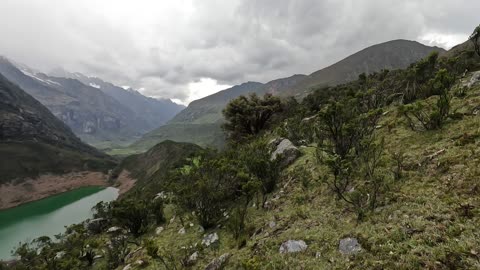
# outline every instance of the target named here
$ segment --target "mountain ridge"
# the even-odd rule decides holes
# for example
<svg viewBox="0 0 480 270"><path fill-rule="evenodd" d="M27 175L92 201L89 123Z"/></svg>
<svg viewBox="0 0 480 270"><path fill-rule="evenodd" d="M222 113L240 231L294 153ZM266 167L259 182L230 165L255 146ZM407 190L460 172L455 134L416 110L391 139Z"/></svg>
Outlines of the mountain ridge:
<svg viewBox="0 0 480 270"><path fill-rule="evenodd" d="M181 136L179 141L197 143L204 146L222 147L224 138L215 131L220 128L223 119L222 111L226 104L234 98L251 93L262 95L268 93L280 96L293 96L300 98L311 91L313 86L317 87L344 83L357 79L359 74L364 73L368 74L386 69L397 69L404 68L426 56L433 51L445 52L440 48L427 46L416 41L397 39L373 45L363 49L331 65L316 71L308 75L297 74L289 77L273 80L266 83L249 82L234 86L198 100L194 101L165 125L144 135L130 146L135 152L144 151L164 139L177 140L175 133L181 132L180 125L184 125L184 130L191 130L201 124L218 125L213 133L206 129L201 130L201 140L191 137ZM252 86L254 83L254 87L247 88L246 85ZM179 132L170 131L175 130Z"/></svg>

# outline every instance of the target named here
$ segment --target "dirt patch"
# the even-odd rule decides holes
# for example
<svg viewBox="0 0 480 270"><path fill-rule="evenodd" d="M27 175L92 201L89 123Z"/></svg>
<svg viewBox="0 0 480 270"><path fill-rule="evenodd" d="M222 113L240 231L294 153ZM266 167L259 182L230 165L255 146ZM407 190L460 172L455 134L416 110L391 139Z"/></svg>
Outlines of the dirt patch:
<svg viewBox="0 0 480 270"><path fill-rule="evenodd" d="M115 181L114 186L113 184L114 187L119 189L119 196L121 196L122 195L133 187L136 181L136 180L131 177L129 172L127 170L123 170L120 174Z"/></svg>

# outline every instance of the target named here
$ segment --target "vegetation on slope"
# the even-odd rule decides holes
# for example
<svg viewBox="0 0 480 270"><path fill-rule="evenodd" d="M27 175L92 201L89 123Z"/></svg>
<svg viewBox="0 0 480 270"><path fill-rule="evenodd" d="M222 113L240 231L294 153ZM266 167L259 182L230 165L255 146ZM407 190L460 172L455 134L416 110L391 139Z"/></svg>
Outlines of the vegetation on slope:
<svg viewBox="0 0 480 270"><path fill-rule="evenodd" d="M463 50L444 58L434 54L403 70L378 72L368 76L360 75L358 80L344 85L319 89L299 103L291 102L268 121L264 129L249 136L232 136L227 148L221 152L202 152L154 181L159 184L149 188L149 196L140 192L114 204L97 206L95 217L105 218L106 224L99 229L75 225L56 243L44 238L36 241L43 249L26 244L18 248L19 262L8 267L14 269L123 269L127 264L130 269L445 269L476 269L480 267L479 210L478 167L480 163L478 119L480 88L480 57L472 50ZM284 137L298 145L302 155L290 165L280 162L286 155L271 156L278 137ZM225 111L228 132L239 132L238 126L251 125L253 115L231 114ZM340 242L353 239L359 243L354 248L345 248ZM297 241L296 252L288 253L287 240ZM260 105L252 105L252 111L259 112L266 109ZM126 230L114 230L108 226L117 226ZM434 123L426 128L423 121ZM63 251L61 258L54 258Z"/></svg>

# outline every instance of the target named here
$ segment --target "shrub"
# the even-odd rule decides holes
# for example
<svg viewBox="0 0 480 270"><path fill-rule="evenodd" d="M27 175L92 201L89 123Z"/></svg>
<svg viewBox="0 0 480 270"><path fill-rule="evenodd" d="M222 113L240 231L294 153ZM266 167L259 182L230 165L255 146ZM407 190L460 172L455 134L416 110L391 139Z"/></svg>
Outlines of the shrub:
<svg viewBox="0 0 480 270"><path fill-rule="evenodd" d="M121 226L124 226L129 229L132 234L136 237L140 236L146 229L148 225L149 210L146 202L139 199L125 199L112 202L111 209L112 216L115 222Z"/></svg>
<svg viewBox="0 0 480 270"><path fill-rule="evenodd" d="M282 103L280 99L270 94L265 94L263 98L259 98L254 92L249 97L241 96L229 102L223 112L226 122L223 127L226 132L229 139L236 142L244 140L259 133L268 126L272 117L276 112L280 112L282 109Z"/></svg>

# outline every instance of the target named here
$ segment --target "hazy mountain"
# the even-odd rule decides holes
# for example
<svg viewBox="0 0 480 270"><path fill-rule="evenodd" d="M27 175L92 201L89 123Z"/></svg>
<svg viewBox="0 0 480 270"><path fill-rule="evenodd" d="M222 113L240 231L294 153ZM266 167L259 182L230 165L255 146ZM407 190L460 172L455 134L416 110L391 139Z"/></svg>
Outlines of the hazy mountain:
<svg viewBox="0 0 480 270"><path fill-rule="evenodd" d="M38 73L23 66L18 67L5 58L0 58L0 73L4 75L7 79L16 84L43 104L56 116L69 126L76 134L86 141L92 143L111 140L115 141L130 140L144 133L149 130L149 126L145 120L139 117L130 109L119 102L115 99L94 87L86 85L75 79L47 76L46 74Z"/></svg>
<svg viewBox="0 0 480 270"><path fill-rule="evenodd" d="M167 124L146 134L130 147L136 151L145 150L163 140L172 140L197 143L203 146L221 147L225 142L220 128L223 118L221 111L229 101L239 96L254 92L261 95L267 93L283 96L294 96L301 97L310 91L312 87L326 85L335 85L357 79L359 74L376 72L385 69L396 69L405 68L410 64L426 56L433 51L445 51L436 47L429 47L414 41L400 40L394 40L369 47L346 58L333 65L315 72L309 75L296 75L286 78L274 80L265 84L254 82L244 83L192 102L189 106L178 114Z"/></svg>
<svg viewBox="0 0 480 270"><path fill-rule="evenodd" d="M71 129L54 116L50 111L39 102L16 85L7 80L4 76L0 75L0 160L0 184L11 179L32 176L47 172L60 173L76 170L96 170L113 165L113 161L108 156L85 144L75 136Z"/></svg>
<svg viewBox="0 0 480 270"><path fill-rule="evenodd" d="M62 69L56 69L50 74L54 76L70 78L79 80L84 84L98 89L112 97L120 103L128 108L135 113L137 118L142 119L146 125L145 130L149 131L164 124L182 110L185 106L177 104L168 99L158 99L147 97L136 91L130 88L126 89L103 80L99 78L86 76L80 73L70 73Z"/></svg>

